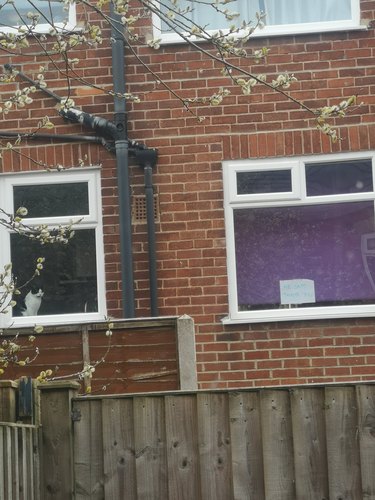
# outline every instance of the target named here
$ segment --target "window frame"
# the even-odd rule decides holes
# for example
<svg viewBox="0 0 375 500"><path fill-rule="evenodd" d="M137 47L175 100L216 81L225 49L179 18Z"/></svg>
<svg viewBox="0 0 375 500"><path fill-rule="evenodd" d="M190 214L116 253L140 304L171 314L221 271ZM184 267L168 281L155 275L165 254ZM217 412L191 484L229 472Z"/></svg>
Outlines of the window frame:
<svg viewBox="0 0 375 500"><path fill-rule="evenodd" d="M28 186L59 183L64 184L83 182L88 183L89 215L83 215L29 218L23 219L29 226L45 224L52 228L62 224L68 224L72 221L80 221L74 230L95 229L97 295L98 307L98 312L60 314L33 316L12 316L11 312L0 315L0 328L31 326L36 324L51 325L73 323L83 323L106 319L106 299L104 261L103 227L102 216L100 167L88 167L61 172L28 172L0 174L0 196L2 208L9 213L13 213L13 186ZM0 269L11 261L10 231L0 226Z"/></svg>
<svg viewBox="0 0 375 500"><path fill-rule="evenodd" d="M361 24L360 13L360 0L351 0L351 5L352 19L341 21L326 21L320 22L277 25L266 26L262 29L257 28L251 36L253 38L260 38L280 36L291 35L297 35L328 32L352 30L362 30L367 29L367 25ZM187 43L181 36L174 32L170 33L166 33L161 30L161 19L154 13L152 14L153 30L154 39L160 39L162 45ZM229 30L219 27L215 30L207 31L212 34L220 30L224 33L229 33ZM205 42L200 37L189 37L189 40L196 42ZM156 0L155 5L159 4Z"/></svg>
<svg viewBox="0 0 375 500"><path fill-rule="evenodd" d="M53 23L53 25L48 23L41 23L36 25L32 32L33 33L48 34L49 30L53 27L61 31L73 31L77 30L76 4L72 2L69 6L69 11L67 14L67 23ZM18 26L10 27L0 26L0 32L5 34L12 33L16 34L20 32L17 30L21 27L28 29L31 25L20 25ZM32 9L32 6L29 7Z"/></svg>
<svg viewBox="0 0 375 500"><path fill-rule="evenodd" d="M234 210L240 208L280 207L325 204L333 204L348 201L374 201L374 215L375 213L375 151L295 157L288 159L278 159L232 160L223 162L224 204L225 227L226 235L229 312L228 316L221 321L226 324L237 323L251 323L319 319L363 317L375 317L375 304L287 308L240 311L238 305L234 221ZM372 172L374 184L372 192L307 196L304 169L305 164L341 161L360 160L372 160ZM289 197L279 197L280 193L261 195L240 195L234 194L236 190L236 175L238 171L263 171L263 165L270 169L276 170L277 165L285 169L287 164L291 168L299 168L296 177L296 187L290 193Z"/></svg>

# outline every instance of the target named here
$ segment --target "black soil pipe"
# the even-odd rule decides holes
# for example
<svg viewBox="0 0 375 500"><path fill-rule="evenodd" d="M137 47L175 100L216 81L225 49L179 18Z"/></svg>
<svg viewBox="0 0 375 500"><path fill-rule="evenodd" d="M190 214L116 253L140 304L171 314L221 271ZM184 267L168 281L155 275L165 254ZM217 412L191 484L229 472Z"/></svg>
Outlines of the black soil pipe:
<svg viewBox="0 0 375 500"><path fill-rule="evenodd" d="M136 158L140 166L144 168L145 193L146 201L146 213L147 223L148 245L149 267L150 299L150 304L151 314L153 317L158 316L158 295L157 280L156 257L155 215L154 210L154 189L152 177L153 173L153 169L156 165L157 159L157 150L153 149L146 149L136 151Z"/></svg>
<svg viewBox="0 0 375 500"><path fill-rule="evenodd" d="M125 99L117 96L117 94L125 94L125 55L123 29L121 22L121 17L115 11L111 2L112 34L111 32L112 48L112 67L113 85L115 94L114 103L114 121L117 131L115 142L115 146L117 167L119 207L120 229L121 261L122 285L122 302L123 314L125 318L131 318L135 317L134 294L133 260L132 249L131 203L129 175L129 160L128 141L126 123L126 106Z"/></svg>
<svg viewBox="0 0 375 500"><path fill-rule="evenodd" d="M67 134L59 134L37 133L21 133L13 131L0 131L0 138L15 138L19 137L23 138L27 140L39 140L43 139L54 140L58 140L62 142L89 142L101 144L105 144L105 140L101 137L95 136L77 135Z"/></svg>

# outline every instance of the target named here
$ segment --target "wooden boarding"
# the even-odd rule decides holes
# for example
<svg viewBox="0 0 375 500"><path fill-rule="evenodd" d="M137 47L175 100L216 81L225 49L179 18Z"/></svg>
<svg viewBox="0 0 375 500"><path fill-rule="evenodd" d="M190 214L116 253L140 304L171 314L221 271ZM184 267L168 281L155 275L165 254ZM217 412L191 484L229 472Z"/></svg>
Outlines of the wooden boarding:
<svg viewBox="0 0 375 500"><path fill-rule="evenodd" d="M348 500L375 499L375 385L365 384L356 386L304 387L272 389L178 393L99 398L77 399L72 404L82 409L82 420L74 424L75 434L81 446L90 438L88 427L92 426L92 418L87 413L87 408L95 402L101 407L101 421L103 448L103 462L101 472L96 460L92 463L91 451L80 453L76 471L76 487L80 489L90 469L94 468L95 484L104 483L104 499L155 500L288 500L344 499ZM98 498L85 489L87 495L76 498Z"/></svg>
<svg viewBox="0 0 375 500"><path fill-rule="evenodd" d="M40 500L39 469L39 460L38 456L39 450L37 443L38 427L33 425L29 425L0 422L0 500Z"/></svg>
<svg viewBox="0 0 375 500"><path fill-rule="evenodd" d="M176 392L114 396L77 397L77 383L56 383L41 385L41 426L40 452L43 456L41 472L42 495L38 494L38 426L0 423L0 500L68 500L72 498L79 500L291 500L375 500L375 384L362 384L228 391Z"/></svg>

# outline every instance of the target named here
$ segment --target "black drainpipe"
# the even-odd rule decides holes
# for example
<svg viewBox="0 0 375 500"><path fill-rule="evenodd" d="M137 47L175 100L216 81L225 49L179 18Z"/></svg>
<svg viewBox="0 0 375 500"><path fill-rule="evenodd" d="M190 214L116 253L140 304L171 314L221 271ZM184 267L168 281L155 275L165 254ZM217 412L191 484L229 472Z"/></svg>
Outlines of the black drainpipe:
<svg viewBox="0 0 375 500"><path fill-rule="evenodd" d="M156 258L155 218L154 209L154 188L152 178L153 169L156 165L157 159L157 150L153 149L136 150L136 159L139 164L144 170L145 191L148 243L149 267L150 299L150 303L151 315L154 317L158 316L158 304L157 281Z"/></svg>
<svg viewBox="0 0 375 500"><path fill-rule="evenodd" d="M112 34L111 32L112 48L112 64L113 88L115 93L114 104L114 121L117 131L115 139L115 146L117 169L120 228L121 263L122 281L122 294L123 314L125 318L131 318L135 317L134 295L133 260L132 249L131 205L129 175L129 159L128 142L126 122L126 103L124 98L117 97L116 94L125 94L125 60L124 39L122 31L121 17L115 11L111 2Z"/></svg>

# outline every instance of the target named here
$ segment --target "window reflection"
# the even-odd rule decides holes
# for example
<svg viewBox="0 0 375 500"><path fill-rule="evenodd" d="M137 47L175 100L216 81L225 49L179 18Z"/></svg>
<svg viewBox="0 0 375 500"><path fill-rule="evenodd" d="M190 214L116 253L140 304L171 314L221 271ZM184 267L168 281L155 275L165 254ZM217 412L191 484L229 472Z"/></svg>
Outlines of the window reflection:
<svg viewBox="0 0 375 500"><path fill-rule="evenodd" d="M11 256L13 264L13 272L19 286L28 281L33 274L37 257L45 257L44 267L39 276L22 289L22 296L16 298L18 304L13 313L16 316L24 315L22 309L22 301L30 291L32 287L43 292L43 295L38 315L64 314L84 312L98 312L97 295L97 281L95 235L95 229L83 229L77 231L67 245L57 244L42 246L38 243L24 238L16 234L11 234Z"/></svg>

